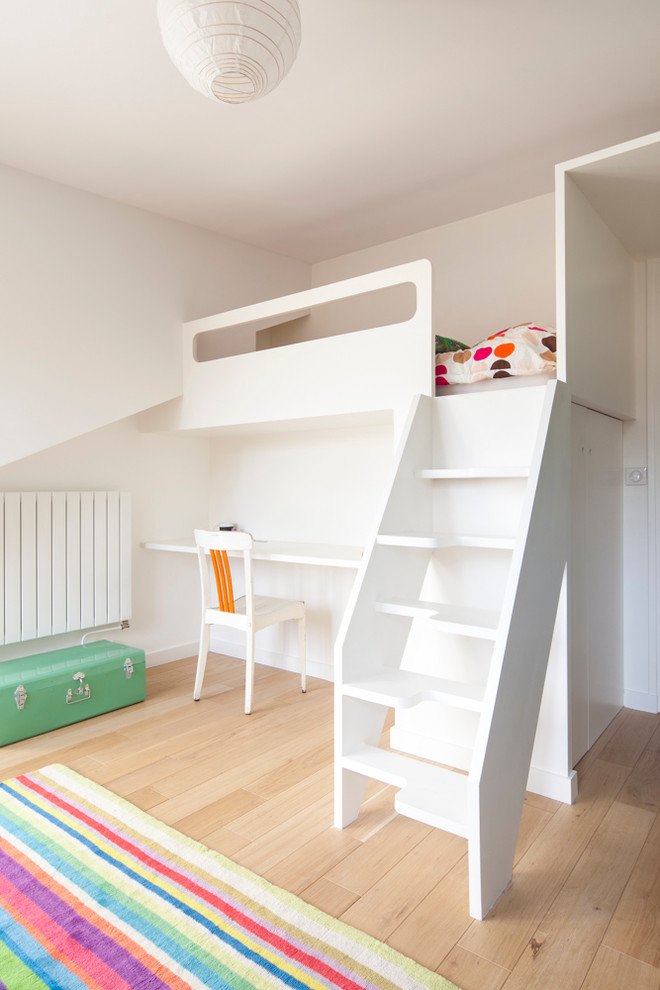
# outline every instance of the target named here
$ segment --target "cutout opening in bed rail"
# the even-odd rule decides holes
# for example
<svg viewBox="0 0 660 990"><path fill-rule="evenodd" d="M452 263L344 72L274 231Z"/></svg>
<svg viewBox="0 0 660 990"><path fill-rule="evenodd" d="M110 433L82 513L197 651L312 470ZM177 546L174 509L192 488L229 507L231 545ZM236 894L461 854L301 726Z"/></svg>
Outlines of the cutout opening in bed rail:
<svg viewBox="0 0 660 990"><path fill-rule="evenodd" d="M238 325L222 327L196 333L192 342L194 362L203 363L237 355L300 343L408 321L415 315L417 308L417 287L410 281L357 294L346 298L327 301L302 310Z"/></svg>

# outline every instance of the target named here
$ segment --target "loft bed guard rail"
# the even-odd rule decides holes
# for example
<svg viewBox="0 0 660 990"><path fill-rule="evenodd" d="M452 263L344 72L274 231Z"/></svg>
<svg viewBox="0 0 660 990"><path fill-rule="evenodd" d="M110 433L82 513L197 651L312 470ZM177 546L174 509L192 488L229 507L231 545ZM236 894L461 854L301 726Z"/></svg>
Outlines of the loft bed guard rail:
<svg viewBox="0 0 660 990"><path fill-rule="evenodd" d="M392 410L403 418L414 394L433 394L434 380L430 261L421 260L305 290L183 324L183 396L152 411L144 425L146 429L194 430L297 420L308 420ZM368 295L410 284L414 291L414 310L410 318L384 324L347 332L345 325L312 339L256 350L256 333L312 313L316 308L361 296L360 306L369 305ZM200 361L200 353L207 352L209 338L215 349L225 341L229 354Z"/></svg>

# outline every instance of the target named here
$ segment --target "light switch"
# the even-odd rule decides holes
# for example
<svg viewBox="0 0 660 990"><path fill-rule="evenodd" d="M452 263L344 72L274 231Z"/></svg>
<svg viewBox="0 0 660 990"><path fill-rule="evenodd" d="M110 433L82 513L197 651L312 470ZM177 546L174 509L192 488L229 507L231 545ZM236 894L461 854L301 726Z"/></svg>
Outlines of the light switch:
<svg viewBox="0 0 660 990"><path fill-rule="evenodd" d="M647 467L635 467L625 469L625 485L639 486L647 484Z"/></svg>

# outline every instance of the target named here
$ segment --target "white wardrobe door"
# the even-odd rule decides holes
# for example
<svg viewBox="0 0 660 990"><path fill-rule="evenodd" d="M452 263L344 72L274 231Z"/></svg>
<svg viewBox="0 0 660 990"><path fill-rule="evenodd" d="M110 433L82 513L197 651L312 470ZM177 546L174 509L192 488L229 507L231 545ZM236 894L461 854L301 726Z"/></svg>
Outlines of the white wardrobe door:
<svg viewBox="0 0 660 990"><path fill-rule="evenodd" d="M571 562L570 613L573 703L573 760L577 760L597 739L623 704L622 581L623 556L622 535L623 483L622 421L573 405L573 516Z"/></svg>

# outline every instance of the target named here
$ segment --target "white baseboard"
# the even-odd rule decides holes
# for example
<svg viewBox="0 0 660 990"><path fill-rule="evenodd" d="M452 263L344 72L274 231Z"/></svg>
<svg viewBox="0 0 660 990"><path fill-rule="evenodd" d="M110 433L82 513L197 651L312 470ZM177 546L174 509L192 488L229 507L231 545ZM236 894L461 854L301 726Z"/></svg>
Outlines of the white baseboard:
<svg viewBox="0 0 660 990"><path fill-rule="evenodd" d="M153 667L183 659L193 656L197 657L199 646L198 642L182 644L177 646L146 653L146 667Z"/></svg>
<svg viewBox="0 0 660 990"><path fill-rule="evenodd" d="M199 646L198 642L193 642L155 651L147 652L146 657L146 667L153 667L190 657L197 657ZM297 673L300 669L298 656L277 654L257 649L255 657L256 663ZM239 659L245 660L245 652L242 647L233 642L212 639L210 651ZM333 681L333 668L331 664L316 662L307 658L307 676L329 681Z"/></svg>
<svg viewBox="0 0 660 990"><path fill-rule="evenodd" d="M272 652L262 649L257 646L255 652L255 662L262 665L298 673L300 669L299 656ZM245 660L245 650L243 644L219 639L214 637L212 632L211 641L211 650L224 655ZM333 666L329 663L316 662L308 656L306 666L308 676L329 681L333 681ZM197 645L193 652L197 653Z"/></svg>
<svg viewBox="0 0 660 990"><path fill-rule="evenodd" d="M625 708L656 714L659 712L658 695L648 693L624 690L623 704Z"/></svg>
<svg viewBox="0 0 660 990"><path fill-rule="evenodd" d="M565 776L531 766L527 784L527 790L563 803L570 804L574 803L578 794L578 776L576 770L571 770L569 774Z"/></svg>

